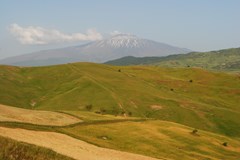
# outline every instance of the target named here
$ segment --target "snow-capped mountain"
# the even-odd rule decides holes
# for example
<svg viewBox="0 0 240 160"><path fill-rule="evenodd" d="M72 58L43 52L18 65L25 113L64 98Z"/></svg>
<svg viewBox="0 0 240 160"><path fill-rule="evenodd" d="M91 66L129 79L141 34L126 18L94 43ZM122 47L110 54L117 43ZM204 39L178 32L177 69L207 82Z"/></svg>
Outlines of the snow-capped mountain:
<svg viewBox="0 0 240 160"><path fill-rule="evenodd" d="M109 39L104 40L100 41L94 45L101 47L101 48L105 47L109 47L110 46L114 48L141 48L147 46L147 40L142 39L137 37L138 36L133 35L121 34L114 36Z"/></svg>
<svg viewBox="0 0 240 160"><path fill-rule="evenodd" d="M83 45L64 48L49 50L41 51L23 55L8 58L0 60L0 64L16 65L23 66L35 66L48 65L68 63L75 62L93 62L102 63L111 60L127 56L143 57L148 56L164 56L172 54L188 53L191 50L176 47L150 40L139 38L137 36L126 34L119 34L106 39L89 43Z"/></svg>

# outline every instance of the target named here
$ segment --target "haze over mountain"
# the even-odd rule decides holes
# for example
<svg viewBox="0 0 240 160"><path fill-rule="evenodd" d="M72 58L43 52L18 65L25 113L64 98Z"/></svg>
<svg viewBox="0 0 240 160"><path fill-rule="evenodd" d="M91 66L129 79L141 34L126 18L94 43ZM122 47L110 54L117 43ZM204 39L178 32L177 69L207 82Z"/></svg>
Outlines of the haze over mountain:
<svg viewBox="0 0 240 160"><path fill-rule="evenodd" d="M109 38L89 43L82 45L64 48L48 50L40 51L28 54L12 57L0 60L0 64L4 64L22 66L39 66L46 65L61 64L75 62L93 62L102 63L111 60L127 56L143 57L148 56L164 56L174 54L181 54L190 52L190 50L188 49L176 47L166 44L146 39L143 39L133 35L125 34L119 34Z"/></svg>

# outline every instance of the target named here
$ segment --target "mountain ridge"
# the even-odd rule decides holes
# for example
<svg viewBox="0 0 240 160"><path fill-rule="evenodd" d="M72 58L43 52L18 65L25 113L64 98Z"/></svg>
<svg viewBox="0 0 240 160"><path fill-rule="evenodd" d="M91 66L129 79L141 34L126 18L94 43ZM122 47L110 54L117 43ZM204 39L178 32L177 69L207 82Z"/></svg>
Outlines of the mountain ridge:
<svg viewBox="0 0 240 160"><path fill-rule="evenodd" d="M63 48L40 51L18 56L6 58L2 60L0 60L0 64L14 65L21 66L33 66L50 65L67 63L80 62L90 62L101 63L118 58L126 56L135 56L139 57L148 56L162 56L166 55L182 53L186 53L190 52L190 50L183 48L176 47L162 43L150 40L136 37L138 36L123 34L119 34L106 39L101 40L77 46L67 47Z"/></svg>
<svg viewBox="0 0 240 160"><path fill-rule="evenodd" d="M224 70L228 71L235 70L239 70L240 68L240 48L232 48L228 49L225 49L216 51L204 52L191 52L186 54L168 55L170 56L160 57L137 57L129 56L114 60L105 62L105 64L118 65L151 65L169 67L198 67L206 69L215 70Z"/></svg>

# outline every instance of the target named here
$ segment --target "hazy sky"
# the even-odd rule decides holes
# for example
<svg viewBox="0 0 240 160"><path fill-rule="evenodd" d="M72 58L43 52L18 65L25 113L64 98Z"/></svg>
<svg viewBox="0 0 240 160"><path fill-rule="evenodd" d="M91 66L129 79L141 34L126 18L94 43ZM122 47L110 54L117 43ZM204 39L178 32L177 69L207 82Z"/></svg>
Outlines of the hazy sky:
<svg viewBox="0 0 240 160"><path fill-rule="evenodd" d="M37 0L0 0L0 58L27 53L39 50L80 44L95 40L101 39L110 35L114 32L129 33L134 34L142 38L146 38L176 46L198 51L203 51L220 49L234 47L240 47L240 0Z"/></svg>

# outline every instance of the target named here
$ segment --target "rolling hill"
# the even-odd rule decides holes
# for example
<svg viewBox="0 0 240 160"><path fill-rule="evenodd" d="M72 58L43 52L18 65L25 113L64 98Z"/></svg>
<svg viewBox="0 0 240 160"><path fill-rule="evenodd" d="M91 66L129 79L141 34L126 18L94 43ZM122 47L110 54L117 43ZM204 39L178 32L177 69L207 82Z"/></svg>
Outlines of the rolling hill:
<svg viewBox="0 0 240 160"><path fill-rule="evenodd" d="M103 40L97 41L82 45L64 48L48 50L40 51L28 54L11 57L1 60L0 59L0 64L14 65L21 66L41 66L58 64L62 64L76 62L95 62L102 63L106 61L127 56L136 56L140 57L145 56L163 56L172 54L187 53L191 51L183 48L176 47L166 44L150 40L137 37L137 36L125 34L119 34Z"/></svg>
<svg viewBox="0 0 240 160"><path fill-rule="evenodd" d="M135 66L123 67L89 63L75 63L71 64L42 67L24 67L0 66L0 103L7 105L24 108L42 110L50 110L57 111L61 110L72 111L89 111L104 114L109 114L126 117L133 117L152 118L174 122L196 128L222 134L233 137L240 137L240 123L239 119L240 113L240 109L238 105L240 101L240 80L239 76L235 74L215 73L196 68L162 68L154 66Z"/></svg>
<svg viewBox="0 0 240 160"><path fill-rule="evenodd" d="M216 70L231 71L240 70L240 48L235 48L231 49L228 49L216 51L206 52L193 52L186 54L172 55L164 57L135 57L129 56L114 60L106 62L105 64L118 65L152 65L170 67L198 67L211 70Z"/></svg>

